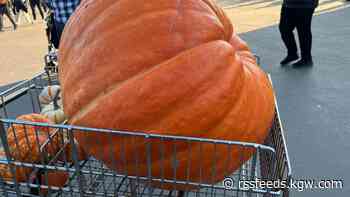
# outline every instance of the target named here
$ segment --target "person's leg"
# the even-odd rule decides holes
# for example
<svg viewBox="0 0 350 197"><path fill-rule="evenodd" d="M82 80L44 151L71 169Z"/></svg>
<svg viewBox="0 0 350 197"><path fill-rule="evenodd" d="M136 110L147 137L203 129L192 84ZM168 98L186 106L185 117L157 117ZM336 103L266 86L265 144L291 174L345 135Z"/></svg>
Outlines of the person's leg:
<svg viewBox="0 0 350 197"><path fill-rule="evenodd" d="M16 10L16 14L17 13L14 17L15 17L15 20L18 25L20 24L20 16L21 18L20 14L21 16L21 11L20 10ZM17 9L17 8L16 7L16 9Z"/></svg>
<svg viewBox="0 0 350 197"><path fill-rule="evenodd" d="M45 13L47 12L48 8L44 0L39 0L40 4L42 7Z"/></svg>
<svg viewBox="0 0 350 197"><path fill-rule="evenodd" d="M35 4L35 1L33 0L29 0L29 3L32 11L33 19L36 20Z"/></svg>
<svg viewBox="0 0 350 197"><path fill-rule="evenodd" d="M38 9L42 19L44 19L44 15L41 5L40 0L34 0L36 5Z"/></svg>
<svg viewBox="0 0 350 197"><path fill-rule="evenodd" d="M286 64L297 59L298 59L297 48L297 47L293 31L296 26L295 11L293 8L290 8L282 7L279 28L282 40L285 45L287 49L287 57L283 60L281 62L282 65Z"/></svg>
<svg viewBox="0 0 350 197"><path fill-rule="evenodd" d="M14 30L18 29L17 28L17 25L11 14L9 9L7 9L9 8L5 6L5 12L4 12L7 17L8 17L10 21L13 25Z"/></svg>
<svg viewBox="0 0 350 197"><path fill-rule="evenodd" d="M27 22L33 24L33 21L30 16L27 8L23 3L23 7L21 7L21 11L22 11L25 18Z"/></svg>
<svg viewBox="0 0 350 197"><path fill-rule="evenodd" d="M33 21L30 17L28 9L24 2L20 1L20 5L19 8L20 6L20 11L22 11L24 16L28 23L29 23L33 24Z"/></svg>
<svg viewBox="0 0 350 197"><path fill-rule="evenodd" d="M65 24L55 21L53 22L52 33L51 37L53 42L53 43L56 49L57 48L58 50L59 46L59 45L61 37Z"/></svg>
<svg viewBox="0 0 350 197"><path fill-rule="evenodd" d="M15 0L13 3L14 8L15 20L17 24L20 24L20 17L21 11L21 7L19 3L19 1Z"/></svg>
<svg viewBox="0 0 350 197"><path fill-rule="evenodd" d="M0 31L3 31L3 20L4 10L4 6L2 5L0 5Z"/></svg>
<svg viewBox="0 0 350 197"><path fill-rule="evenodd" d="M314 10L313 8L303 8L305 9L300 9L299 13L300 15L299 19L299 23L297 24L297 28L300 45L301 50L301 54L302 60L309 61L313 60L312 59L311 51L312 45L312 40L311 23Z"/></svg>
<svg viewBox="0 0 350 197"><path fill-rule="evenodd" d="M58 22L56 22L55 25L56 25L56 29L58 34L58 39L60 42L61 38L64 28L65 24Z"/></svg>

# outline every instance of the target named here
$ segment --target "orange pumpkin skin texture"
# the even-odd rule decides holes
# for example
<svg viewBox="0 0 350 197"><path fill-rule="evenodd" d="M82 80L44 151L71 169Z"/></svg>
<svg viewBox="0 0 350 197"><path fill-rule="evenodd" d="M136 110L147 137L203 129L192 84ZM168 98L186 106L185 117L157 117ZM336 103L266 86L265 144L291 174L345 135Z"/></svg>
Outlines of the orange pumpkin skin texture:
<svg viewBox="0 0 350 197"><path fill-rule="evenodd" d="M266 75L256 64L254 57L246 44L235 34L231 23L222 10L209 0L161 0L143 1L118 0L91 1L85 0L68 22L63 35L59 53L60 79L65 113L69 118L71 124L83 126L121 130L140 131L147 133L199 137L205 138L263 143L268 133L274 114L274 100L272 88ZM162 143L158 140L153 139L151 149L152 177L161 177L169 179L200 181L204 183L213 183L219 181L239 168L252 154L252 150L234 148L230 152L226 146L204 144L192 143L189 156L187 143L183 142L172 142ZM145 140L140 138L128 138L110 134L77 132L76 139L88 154L104 162L109 168L132 175L147 176L147 164ZM173 163L174 143L177 151L176 175L174 175ZM210 172L215 161L216 167L214 175ZM231 158L231 163L227 165L227 158ZM190 162L191 168L187 172L187 166ZM160 149L165 157L161 159ZM203 169L202 175L198 169Z"/></svg>
<svg viewBox="0 0 350 197"><path fill-rule="evenodd" d="M24 162L37 163L41 161L42 157L40 154L42 154L39 149L49 138L49 136L53 134L53 130L49 128L45 127L35 126L16 124L11 125L7 131L8 137L8 143L10 150L11 156L16 160ZM33 122L53 124L46 116L38 114L28 114L17 117L17 120ZM59 149L59 141L58 137L54 137L56 138L51 139L51 143L46 146L46 154L53 155L57 153Z"/></svg>
<svg viewBox="0 0 350 197"><path fill-rule="evenodd" d="M16 124L12 124L7 131L7 138L11 156L14 160L22 162L33 163L40 163L41 159L39 147L45 143L48 138L48 135L52 134L51 129L45 127ZM17 117L17 120L33 122L46 123L53 123L44 116L39 114L27 114ZM27 167L13 166L16 168L15 175L16 180L20 182L26 181L31 173L32 169ZM13 177L8 165L0 165L0 174L5 180L9 181L13 181ZM47 154L55 154L59 149L59 143L57 138L52 138L52 143L47 146L46 151ZM0 156L5 158L6 157L4 152L0 152Z"/></svg>
<svg viewBox="0 0 350 197"><path fill-rule="evenodd" d="M14 181L13 177L14 178L19 182L23 182L27 180L28 176L29 177L32 170L31 168L27 168L16 166L14 166L15 170L15 177L11 172L10 167L9 165L1 164L0 165L0 174L1 178L5 181ZM0 152L0 156L2 159L6 159L6 155L5 152L1 151Z"/></svg>

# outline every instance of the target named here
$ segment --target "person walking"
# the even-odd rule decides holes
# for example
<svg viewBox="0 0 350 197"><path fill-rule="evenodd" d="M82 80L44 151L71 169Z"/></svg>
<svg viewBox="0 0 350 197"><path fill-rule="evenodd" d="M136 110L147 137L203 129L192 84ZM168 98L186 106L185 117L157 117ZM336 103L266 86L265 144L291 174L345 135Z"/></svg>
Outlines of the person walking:
<svg viewBox="0 0 350 197"><path fill-rule="evenodd" d="M3 19L4 14L8 17L10 21L13 25L14 30L18 29L17 28L17 25L13 18L12 17L12 16L9 9L8 4L9 3L8 0L0 0L0 31L3 31Z"/></svg>
<svg viewBox="0 0 350 197"><path fill-rule="evenodd" d="M20 23L21 13L23 13L27 21L28 22L32 24L33 24L33 21L32 21L28 12L28 7L27 9L26 2L23 0L13 0L14 10L16 14L16 23L18 24Z"/></svg>
<svg viewBox="0 0 350 197"><path fill-rule="evenodd" d="M47 0L47 4L51 9L53 13L53 21L52 36L53 43L56 49L57 47L58 49L61 37L64 27L68 20L80 3L80 0Z"/></svg>
<svg viewBox="0 0 350 197"><path fill-rule="evenodd" d="M312 44L312 38L311 25L312 17L314 13L315 9L318 5L318 0L283 0L279 28L282 39L287 49L287 56L281 61L281 65L285 65L290 63L299 59L299 56L297 50L297 46L293 32L296 27L298 33L301 56L300 60L293 64L294 67L305 66L309 66L313 65L313 61L311 52Z"/></svg>
<svg viewBox="0 0 350 197"><path fill-rule="evenodd" d="M40 0L29 0L29 3L31 8L34 21L36 20L36 12L35 8L37 7L41 16L42 19L44 19L44 13L41 7L41 3Z"/></svg>

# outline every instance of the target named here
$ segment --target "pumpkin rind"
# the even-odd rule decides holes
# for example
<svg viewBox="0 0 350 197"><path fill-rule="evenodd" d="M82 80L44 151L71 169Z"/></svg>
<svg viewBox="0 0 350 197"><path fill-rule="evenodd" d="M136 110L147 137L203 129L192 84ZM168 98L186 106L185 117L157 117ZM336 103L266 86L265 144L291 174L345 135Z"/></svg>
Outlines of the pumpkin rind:
<svg viewBox="0 0 350 197"><path fill-rule="evenodd" d="M271 125L274 114L274 103L273 90L265 73L257 66L253 55L246 44L235 34L231 23L222 10L209 0L166 1L156 0L151 1L107 0L100 2L87 0L82 3L65 28L59 52L60 75L64 109L71 124L83 126L120 130L141 131L149 133L198 137L259 143L263 143ZM158 140L151 140L152 177L160 177L181 180L201 181L205 183L217 182L237 169L252 155L252 149L241 150L235 149L229 152L226 146L204 144L192 143L190 149L193 154L188 157L188 143L182 142L162 143ZM88 154L104 162L109 168L133 175L147 176L147 164L145 139L125 137L105 133L77 132L76 139ZM208 172L199 175L198 168L210 169L215 160L217 167L215 176ZM174 143L177 149L177 174L173 175L173 151ZM219 160L214 152L222 156L232 157L234 161L228 166L225 159ZM190 172L186 172L188 161L192 164ZM165 158L161 158L159 149L164 151ZM138 164L135 163L135 153L138 157ZM124 164L114 162L124 160Z"/></svg>

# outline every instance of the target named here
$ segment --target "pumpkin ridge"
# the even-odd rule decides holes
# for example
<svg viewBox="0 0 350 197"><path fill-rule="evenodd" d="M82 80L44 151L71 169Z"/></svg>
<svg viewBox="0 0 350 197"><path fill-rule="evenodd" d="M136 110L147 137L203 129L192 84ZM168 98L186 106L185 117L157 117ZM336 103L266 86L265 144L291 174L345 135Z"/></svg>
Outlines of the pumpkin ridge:
<svg viewBox="0 0 350 197"><path fill-rule="evenodd" d="M247 81L243 84L248 88L244 88L244 91L242 91L242 95L239 100L239 102L247 102L249 97L249 92L254 91L251 89L252 87L259 88L260 86L258 82L260 80L256 78L255 79L256 73L252 71L253 64L251 68L247 64L244 68L245 75ZM268 133L268 129L260 129L259 133L263 133L265 134L260 136L262 137L258 137L252 141L251 136L253 134L257 132L260 124L261 124L265 121L261 120L259 125L257 124L252 124L247 121L240 124L244 125L240 127L245 128L248 126L253 126L257 128L253 128L247 129L240 136L240 141L244 141L258 143L264 143L261 141L265 138ZM257 106L251 106L248 108L250 112L248 114L251 118L255 117L259 117L258 114L262 112L257 111ZM264 95L259 93L258 97L251 98L249 99L249 103L253 103L254 104L259 103L256 100L263 98L265 101L265 99ZM235 111L231 111L227 118L222 120L222 122L218 125L218 127L223 126L221 124L225 124L231 113L235 115ZM240 110L239 106L240 107L244 106L247 104L243 104L241 105L236 105L239 107L235 110ZM260 70L259 66L253 68L256 69ZM229 137L233 140L238 140L233 137ZM251 100L253 99L256 101ZM229 133L233 134L232 132ZM254 113L254 115L251 114Z"/></svg>
<svg viewBox="0 0 350 197"><path fill-rule="evenodd" d="M99 36L98 38L90 39L89 36L84 35L90 33L90 29L97 28L92 25L87 26L86 30L84 30L80 36L82 37L86 36L84 40L78 40L78 42L75 42L72 48L65 48L65 53L63 53L67 56L61 56L62 61L66 61L64 60L69 59L73 60L77 57L72 58L71 56L75 53L70 52L73 50L80 49L80 46L84 46L86 48L90 48L96 44L94 43L98 43L105 39L108 36L115 34L116 31L122 31L120 30L127 28L130 23L137 22L134 24L139 23L144 21L139 21L139 19L143 19L144 20L145 15L149 15L150 19L151 18L153 13L150 13L146 14L142 14L135 18L129 20L123 23L118 26L111 27L107 30L105 32L103 37ZM65 81L65 80L70 78L70 73L74 73L76 71L73 69L80 69L79 67L71 66L72 67L68 67L64 68L68 70L64 71L66 72L65 77L60 79L61 80ZM169 11L167 10L162 10L161 13L165 13ZM87 42L86 40L92 40L91 42ZM108 19L109 16L104 17ZM82 42L86 44L81 44ZM97 18L101 18L101 15L100 17ZM94 35L90 36L93 37ZM95 71L90 71L93 72Z"/></svg>
<svg viewBox="0 0 350 197"><path fill-rule="evenodd" d="M108 87L103 91L92 99L89 103L81 107L79 111L78 111L74 114L70 116L70 122L74 122L82 117L86 114L98 104L98 101L102 99L118 89L123 85L128 82L133 81L150 73L157 69L158 67L171 61L177 57L183 54L185 54L189 51L195 48L202 47L200 46L204 45L217 41L212 41L205 43L189 49L183 51L179 53L175 56L163 61L159 64L153 66L125 80L118 83L114 83L112 86ZM222 41L222 42L223 42L230 44L224 41Z"/></svg>
<svg viewBox="0 0 350 197"><path fill-rule="evenodd" d="M216 84L227 82L230 79L226 79L233 73L236 75L231 77L230 82L233 84L231 88L235 90L235 92L234 96L239 98L242 93L242 89L244 85L241 83L237 83L237 81L239 81L244 80L245 76L242 74L243 70L243 65L241 64L238 66L235 65L236 62L240 62L239 56L235 55L234 56L235 60L233 61L231 65L227 65L231 67L231 68L227 70L226 76L222 77L222 79L217 79ZM207 133L203 132L196 135L193 137L201 137L205 136L206 139L208 135L209 136L216 136L214 135L207 134L220 123L222 119L226 117L227 115L236 104L236 102L230 102L228 102L232 105L229 107L225 108L225 113L222 114L217 120L210 123L212 126L207 128ZM179 105L183 108L185 108L188 104L190 107L194 103L198 101L198 99L194 99L190 101L192 102L186 101L182 101L185 103L177 103L177 105ZM164 115L163 118L158 121L157 124L159 124L166 118L174 111L178 109L180 109L173 106L167 115ZM212 89L208 88L207 89L196 96L197 98L201 97L207 93L213 91ZM234 66L239 67L239 69L237 72L236 68L233 68ZM193 91L188 93L193 93L193 95L195 95ZM236 101L234 100L236 99L232 98L233 101ZM209 80L211 78L209 78L205 80ZM210 87L213 88L218 88L216 87ZM232 93L230 96L233 97ZM235 50L234 48L231 49ZM239 85L234 85L237 84Z"/></svg>
<svg viewBox="0 0 350 197"><path fill-rule="evenodd" d="M112 32L119 31L130 24L133 21L137 20L146 16L149 15L154 18L153 14L158 12L165 13L169 12L169 10L173 10L175 8L169 8L164 10L158 9L151 10L145 14L145 13L134 16L133 17L133 18L121 23L121 24L114 28L113 27L109 28L105 31L105 36L103 37L98 37L94 39L90 39L86 38L80 42L88 42L85 40L91 40L93 41L89 42L87 46L85 46L87 43L83 46L86 48L89 48L95 44L93 43L97 43L106 38L106 35L112 34ZM77 42L75 42L73 46L69 47L69 46L64 47L66 51L65 56L61 56L64 62L67 59L73 59L77 57L71 58L71 54L75 54L71 51L77 49L80 47L81 43ZM81 28L82 33L78 34L79 37L83 37L90 32L90 29L95 28L97 28L92 24L91 20L86 27L87 28ZM73 73L75 72L74 67L75 69L75 66L71 66L67 68L66 69L64 77L65 78L61 78L61 80L65 80L69 79L70 74L68 73ZM104 18L108 19L109 15L100 15L97 17L93 18L93 21L103 21L104 24L108 23L103 20ZM107 9L111 9L115 7L111 6L106 8ZM193 11L198 12L198 11L194 9L192 10L185 10L188 11ZM174 23L177 23L176 19L173 19ZM207 13L204 13L204 15L211 16ZM222 22L220 18L218 18L218 21ZM223 30L224 32L225 34L225 30ZM97 23L98 25L98 22L94 22ZM79 38L78 41L80 40Z"/></svg>
<svg viewBox="0 0 350 197"><path fill-rule="evenodd" d="M70 17L68 21L67 22L66 26L75 26L81 23L80 21L82 17L83 13L84 10L85 12L86 6L87 5L88 5L92 2L87 0L86 1L82 1L73 14L74 16ZM72 32L71 29L67 28L64 28L64 30L62 33L62 35L68 34L69 35L73 38L75 39L80 37L82 32L91 24L91 20L92 21L98 17L89 17L89 19L92 18L90 21L90 23L86 23L86 25L82 25L79 27L81 27L79 31L76 31ZM75 47L75 42L66 42L65 39L61 39L61 43L60 41L61 48L63 48L66 50L68 50L68 53L62 53L60 50L59 53L59 62L61 58L64 59L69 55L71 51L70 50L74 45ZM59 67L60 73L62 73L61 69L63 68ZM87 18L83 18L84 21Z"/></svg>
<svg viewBox="0 0 350 197"><path fill-rule="evenodd" d="M93 48L94 44L99 42L104 39L109 35L113 35L115 31L119 31L130 25L131 22L133 22L137 21L137 23L142 22L135 19L130 21L119 26L113 28L113 27L106 31L103 37L99 37L91 42L89 42L87 46L84 47L89 48ZM64 78L59 79L62 81L66 81L68 78L74 85L79 79L79 77L75 77L78 78L74 81L71 81L74 79L71 79L71 75L79 72L75 72L75 70L81 69L79 67L71 66L66 68ZM62 57L63 60L60 61L65 61L65 58L70 59L75 62L80 60L78 59L85 55L84 54L77 59L78 58L71 58L69 54L75 54L70 52L72 51L66 49L66 51L67 57ZM173 56L166 58L168 59L163 59L159 60L157 64L158 64L163 61L165 61L174 57L180 52L182 52L186 50L192 49L193 47L185 49L182 49L176 53L175 52ZM74 43L76 44L72 47L79 48L81 44L79 43ZM169 11L167 9L166 11L162 11L161 13L165 13ZM96 71L90 70L91 74L92 73ZM146 17L143 15L139 16L142 17ZM154 17L151 15L149 15L149 17ZM175 21L174 19L175 23L177 23L176 19ZM203 44L207 43L208 42L204 42ZM196 45L199 46L200 44ZM154 13L149 13L152 14ZM213 41L215 40L210 40Z"/></svg>
<svg viewBox="0 0 350 197"><path fill-rule="evenodd" d="M218 135L214 135L220 133L218 132L219 128L225 121L230 115L230 114L235 112L235 110L238 110L240 106L239 102L240 103L241 103L245 100L241 99L237 99L236 101L232 103L232 105L227 111L223 117L215 126L216 127L211 128L208 132L210 132L214 139L222 139L224 140L231 139L230 137L226 137L227 139L222 138ZM243 82L237 88L237 89L239 93L236 97L241 98L244 93L245 82ZM240 75L240 80L245 81L246 79L245 75L244 74ZM226 135L228 133L221 133Z"/></svg>
<svg viewBox="0 0 350 197"><path fill-rule="evenodd" d="M233 72L236 71L237 67L234 62L235 61L229 60L224 61L226 62L226 61L230 62L230 70L223 69L222 72L223 72L228 75L226 76L229 77L234 73L238 75L239 75L240 72ZM227 43L224 41L215 41L216 44L217 42L222 43L226 48L230 47L230 51L225 52L222 52L223 56L225 57L229 55L229 57L233 57L232 53L231 52L232 46ZM128 149L131 153L132 151L130 150L138 149L136 148L142 146L142 144L138 144L140 145L133 145L133 147ZM156 128L152 128L152 130L150 129L148 130L151 130L150 133L158 130ZM224 68L229 66L223 65L219 67L221 67ZM237 78L233 77L232 76L232 80L238 80ZM222 82L222 80L221 78L217 78L220 79L218 80ZM212 50L216 51L219 49L214 49ZM203 54L203 52L201 52L199 55ZM167 133L170 135L174 135L175 134L171 134ZM168 131L170 129L168 129L164 131ZM91 113L95 113L97 112L93 112ZM117 128L119 127L115 127L113 128ZM208 51L204 49L203 49L203 50ZM210 74L210 71L206 71L209 72ZM226 79L224 82L227 81ZM165 68L167 67L165 66L164 66ZM241 66L238 67L241 68ZM186 60L189 61L191 60ZM219 119L221 118L216 118ZM222 46L221 44L220 46ZM217 65L219 66L219 64ZM241 70L240 68L239 70ZM219 74L218 72L217 74ZM84 121L83 119L82 121ZM173 129L172 131L174 131ZM79 140L79 137L78 138Z"/></svg>
<svg viewBox="0 0 350 197"><path fill-rule="evenodd" d="M228 116L228 114L232 111L230 110L236 106L237 106L237 102L231 102L231 106L227 108L223 114L218 117L217 116L217 120L210 123L207 123L212 125L207 128L206 131L198 132L198 134L194 136L192 135L187 135L187 137L191 137L202 138L211 139L228 140L226 135L226 138L221 135L214 135L217 134L223 134L227 135L227 133L216 132L219 130L213 128L216 128L221 123L224 118ZM179 144L176 146L177 154L181 154L185 152L185 150L186 152L188 147L184 144ZM243 91L242 92L243 85L240 84L239 88L235 90L238 90L238 95L235 96L239 98ZM164 155L164 159L172 159L171 156L173 155L168 155L168 157ZM194 145L190 148L192 149L196 149L196 147L194 146L198 146L200 145ZM236 75L241 77L245 77L242 75ZM211 91L208 88L207 92ZM193 130L192 130L191 132L197 132ZM191 105L193 103L191 103L187 105ZM159 120L160 123L163 120ZM232 79L232 80L236 81L233 79ZM137 147L134 148L137 149ZM192 101L195 102L197 101Z"/></svg>
<svg viewBox="0 0 350 197"><path fill-rule="evenodd" d="M233 27L230 21L224 11L220 8L211 0L202 0L202 2L206 3L212 10L221 22L221 23L223 26L224 32L226 37L226 41L229 41L233 33Z"/></svg>

